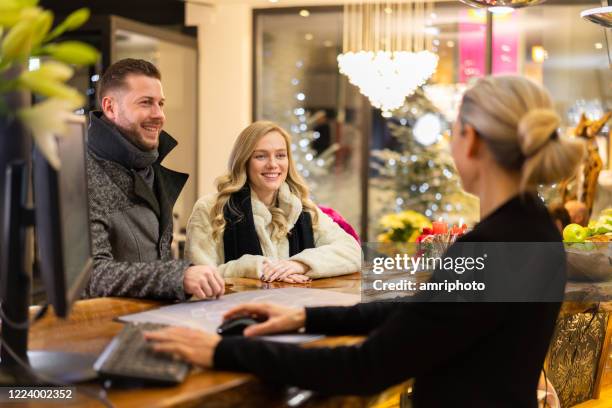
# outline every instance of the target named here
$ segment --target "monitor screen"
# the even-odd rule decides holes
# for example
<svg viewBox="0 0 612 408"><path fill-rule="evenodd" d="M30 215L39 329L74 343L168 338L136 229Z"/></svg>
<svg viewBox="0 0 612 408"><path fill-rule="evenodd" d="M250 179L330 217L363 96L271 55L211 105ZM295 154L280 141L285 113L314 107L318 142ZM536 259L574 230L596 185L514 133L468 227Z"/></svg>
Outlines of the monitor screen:
<svg viewBox="0 0 612 408"><path fill-rule="evenodd" d="M61 166L58 170L53 169L39 151L35 147L33 158L33 179L36 222L36 242L39 268L47 294L49 303L53 305L56 314L63 317L67 316L71 304L80 297L84 287L88 280L92 265L86 168L86 128L85 117L76 115L68 120L68 131L66 135L56 138Z"/></svg>

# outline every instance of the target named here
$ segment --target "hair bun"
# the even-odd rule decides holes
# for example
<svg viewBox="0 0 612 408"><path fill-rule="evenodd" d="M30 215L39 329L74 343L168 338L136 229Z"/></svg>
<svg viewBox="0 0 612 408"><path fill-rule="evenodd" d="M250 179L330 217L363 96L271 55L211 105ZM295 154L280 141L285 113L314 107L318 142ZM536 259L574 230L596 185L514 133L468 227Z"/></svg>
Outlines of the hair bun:
<svg viewBox="0 0 612 408"><path fill-rule="evenodd" d="M531 156L550 140L557 130L561 121L559 116L553 109L532 109L521 118L518 124L518 135L519 143L522 153L527 157Z"/></svg>

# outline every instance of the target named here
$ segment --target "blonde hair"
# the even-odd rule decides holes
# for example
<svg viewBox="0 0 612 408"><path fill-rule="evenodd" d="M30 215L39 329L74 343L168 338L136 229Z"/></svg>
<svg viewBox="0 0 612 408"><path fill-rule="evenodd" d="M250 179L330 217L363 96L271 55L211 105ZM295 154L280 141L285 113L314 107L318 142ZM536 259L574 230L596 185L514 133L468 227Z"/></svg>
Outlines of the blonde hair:
<svg viewBox="0 0 612 408"><path fill-rule="evenodd" d="M307 211L311 216L313 228L318 226L318 215L315 204L309 199L309 190L304 180L297 171L291 152L291 139L288 133L274 122L266 121L257 121L245 128L238 136L233 146L228 163L228 172L217 178L216 183L218 194L210 215L214 240L218 239L224 232L226 224L224 213L225 206L230 205L229 200L232 194L241 190L248 181L247 172L248 163L259 140L269 133L275 131L281 134L285 140L287 150L288 164L287 177L285 181L288 185L291 192L299 198L302 204L303 210ZM286 215L280 207L272 207L270 211L272 216L272 236L277 240L286 236L288 232ZM229 210L242 217L239 210L230 206Z"/></svg>
<svg viewBox="0 0 612 408"><path fill-rule="evenodd" d="M507 75L481 78L464 95L459 115L461 123L470 124L482 138L498 163L506 169L520 172L521 176L520 190L524 191L533 188L539 184L549 184L566 178L573 175L585 152L584 144L578 140L561 137L558 133L560 118L553 109L550 95L544 88L527 78Z"/></svg>

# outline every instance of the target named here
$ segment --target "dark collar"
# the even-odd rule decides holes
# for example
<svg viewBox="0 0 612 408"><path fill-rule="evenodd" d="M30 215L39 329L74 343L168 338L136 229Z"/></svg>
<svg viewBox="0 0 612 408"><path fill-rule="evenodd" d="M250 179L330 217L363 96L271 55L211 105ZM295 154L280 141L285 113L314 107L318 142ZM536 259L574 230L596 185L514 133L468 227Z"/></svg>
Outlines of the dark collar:
<svg viewBox="0 0 612 408"><path fill-rule="evenodd" d="M92 111L89 115L89 121L88 138L90 142L93 140L101 138L108 138L108 134L111 133L123 138L116 127L102 119L103 113L100 111ZM178 142L166 132L162 130L160 134L158 150L159 155L155 163L160 164L169 153L177 146Z"/></svg>
<svg viewBox="0 0 612 408"><path fill-rule="evenodd" d="M224 216L226 224L223 236L225 263L235 260L246 254L255 255L263 255L263 251L256 231L252 207L250 186L247 181L241 190L232 194L224 209ZM289 253L292 257L305 249L315 248L312 221L309 212L302 211L292 229L287 236L289 243Z"/></svg>

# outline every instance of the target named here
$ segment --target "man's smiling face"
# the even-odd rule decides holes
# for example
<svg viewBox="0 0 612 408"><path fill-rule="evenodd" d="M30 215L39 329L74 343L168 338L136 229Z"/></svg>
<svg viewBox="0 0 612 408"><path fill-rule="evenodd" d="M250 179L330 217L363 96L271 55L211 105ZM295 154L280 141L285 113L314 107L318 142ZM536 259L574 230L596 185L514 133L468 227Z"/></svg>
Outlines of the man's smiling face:
<svg viewBox="0 0 612 408"><path fill-rule="evenodd" d="M126 76L124 86L112 91L108 95L112 100L113 110L107 116L131 142L144 151L148 151L156 149L159 143L159 136L165 122L165 116L163 110L165 100L160 79L142 75L131 74Z"/></svg>

